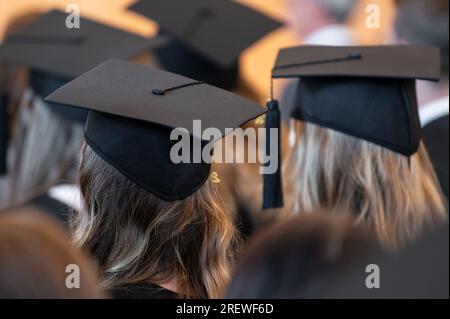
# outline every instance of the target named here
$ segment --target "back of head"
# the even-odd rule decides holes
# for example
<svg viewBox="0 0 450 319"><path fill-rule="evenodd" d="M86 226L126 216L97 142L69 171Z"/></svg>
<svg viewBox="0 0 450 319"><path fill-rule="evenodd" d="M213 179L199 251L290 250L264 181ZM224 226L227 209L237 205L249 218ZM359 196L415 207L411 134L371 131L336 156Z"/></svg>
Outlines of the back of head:
<svg viewBox="0 0 450 319"><path fill-rule="evenodd" d="M197 298L218 297L228 279L228 271L236 243L236 235L231 216L223 209L223 205L212 183L208 181L197 191L185 199L171 202L160 199L131 181L124 175L105 161L87 145L83 152L83 157L79 177L80 188L85 202L85 213L80 212L73 221L75 242L92 253L103 274L103 285L108 289L113 289L128 285L150 282L160 285L175 281L180 295Z"/></svg>
<svg viewBox="0 0 450 319"><path fill-rule="evenodd" d="M11 144L11 158L13 164L11 170L12 196L11 201L15 203L23 201L44 191L49 187L58 182L74 182L79 164L80 154L83 138L83 127L80 123L69 120L56 113L41 97L35 96L30 105L24 105L19 111L17 125Z"/></svg>
<svg viewBox="0 0 450 319"><path fill-rule="evenodd" d="M449 1L445 0L432 0L428 1L414 0L397 0L397 17L395 23L395 30L399 38L412 44L421 45L429 45L439 47L441 51L442 73L442 78L448 81L449 73Z"/></svg>
<svg viewBox="0 0 450 319"><path fill-rule="evenodd" d="M299 140L295 145L289 167L292 171L292 184L295 189L294 211L301 213L322 208L332 211L344 211L356 217L357 222L369 226L377 238L388 247L395 248L415 238L426 224L445 219L447 214L445 200L424 146L421 144L417 153L410 158L369 142L326 128L309 123L303 122L299 125Z"/></svg>
<svg viewBox="0 0 450 319"><path fill-rule="evenodd" d="M79 164L79 154L83 138L83 130L82 119L74 118L66 111L71 109L66 107L62 113L63 106L51 106L43 100L49 93L69 80L64 79L28 68L21 67L29 75L24 77L28 85L28 89L22 89L19 94L9 94L10 96L17 95L21 96L13 99L15 103L14 117L10 116L11 126L11 132L9 137L8 162L11 185L10 188L9 205L24 201L44 191L49 187L60 181L70 182L75 179L76 169ZM38 18L43 12L31 12L14 18L7 27L6 36L12 35Z"/></svg>
<svg viewBox="0 0 450 319"><path fill-rule="evenodd" d="M300 299L319 298L329 289L340 275L349 268L361 267L363 274L367 260L374 247L360 228L353 228L352 221L341 216L330 216L319 212L289 219L263 231L252 240L241 262L238 266L226 297L236 299L251 299L255 298L270 299Z"/></svg>
<svg viewBox="0 0 450 319"><path fill-rule="evenodd" d="M419 237L415 243L406 247L402 251L395 254L384 254L375 256L370 260L371 264L367 272L348 271L339 278L339 282L326 292L323 298L339 298L343 296L354 299L449 299L449 227L447 223L431 229L426 229L423 235ZM367 277L369 284L378 288L368 290L365 283Z"/></svg>
<svg viewBox="0 0 450 319"><path fill-rule="evenodd" d="M69 240L54 222L47 219L31 208L20 208L0 213L0 298L93 298L99 298L103 296L97 285L96 274L90 263L82 253L77 251L69 244ZM72 281L71 274L75 276ZM75 278L78 273L79 278Z"/></svg>
<svg viewBox="0 0 450 319"><path fill-rule="evenodd" d="M25 67L19 66L0 59L0 176L8 173L8 149L10 137L14 128L15 118L27 84L27 71ZM25 25L34 20L39 14L38 12L30 11L23 14L13 17L11 21L7 24L5 32L0 34L0 38L5 38L21 29ZM4 200L7 196L2 194ZM2 190L3 194L7 189Z"/></svg>

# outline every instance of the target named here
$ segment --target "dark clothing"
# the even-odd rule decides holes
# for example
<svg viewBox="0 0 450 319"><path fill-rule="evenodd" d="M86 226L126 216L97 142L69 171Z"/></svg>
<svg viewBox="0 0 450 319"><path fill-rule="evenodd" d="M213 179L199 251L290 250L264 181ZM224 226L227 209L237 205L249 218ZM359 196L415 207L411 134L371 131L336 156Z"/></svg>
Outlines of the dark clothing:
<svg viewBox="0 0 450 319"><path fill-rule="evenodd" d="M291 115L296 105L297 89L298 83L298 79L290 79L289 82L283 92L280 102L280 106L282 117L283 120L285 124L288 124L291 118Z"/></svg>
<svg viewBox="0 0 450 319"><path fill-rule="evenodd" d="M62 224L67 230L69 226L69 217L72 210L69 206L51 197L47 194L43 194L35 198L30 201L29 205L34 206L41 210L45 213L49 215L50 217L54 218Z"/></svg>
<svg viewBox="0 0 450 319"><path fill-rule="evenodd" d="M236 217L235 224L236 227L244 239L247 240L250 236L254 234L255 230L255 226L254 222L250 213L244 206L240 205L238 207L238 213Z"/></svg>
<svg viewBox="0 0 450 319"><path fill-rule="evenodd" d="M430 123L424 127L422 132L423 136L423 140L429 154L444 193L448 201L449 189L449 115L438 119Z"/></svg>
<svg viewBox="0 0 450 319"><path fill-rule="evenodd" d="M115 299L177 299L177 294L169 290L163 288L155 284L149 283L141 283L139 284L132 284L123 286L115 287L109 291L110 295Z"/></svg>

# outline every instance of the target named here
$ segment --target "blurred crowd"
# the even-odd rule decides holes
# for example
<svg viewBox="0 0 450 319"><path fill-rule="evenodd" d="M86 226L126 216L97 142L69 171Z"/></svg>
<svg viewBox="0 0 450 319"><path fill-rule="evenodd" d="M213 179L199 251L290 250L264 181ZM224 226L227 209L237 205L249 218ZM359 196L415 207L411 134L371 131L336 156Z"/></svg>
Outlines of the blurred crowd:
<svg viewBox="0 0 450 319"><path fill-rule="evenodd" d="M389 42L380 44L379 48L401 46L414 53L416 48L435 47L440 53L438 82L418 73L434 69L432 61L408 66L408 55L392 64L401 74L393 81L378 82L376 66L355 65L356 73L366 73L364 85L382 85L378 95L362 100L364 93L353 95L356 85L343 95L327 97L327 101L353 105L358 98L363 105L388 103L390 92L407 83L403 78L415 81L412 95L400 98L412 110L406 126L395 123L385 130L390 121L377 113L370 119L388 139L393 139L392 132L405 135L413 149L394 151L392 147L364 136L366 112L332 117L359 130L356 134L334 129L325 121L311 121L297 110L308 103L319 104L318 96L308 97L334 87L333 59L313 71L322 77L310 83L295 72L278 77L288 79L279 98L281 174L283 198L269 204L261 195L266 188L259 173L260 163L228 164L215 163L185 178L188 166L166 174L160 142L152 142L145 151L155 172L148 173L137 158L126 166L126 154L140 154L132 146L136 138L155 136L140 122L149 120L138 110L130 117L122 111L94 106L105 101L121 100L113 91L105 98L103 87L83 86L87 78L65 75L82 66L71 59L90 60L91 56L73 56L48 49L37 57L32 50L46 41L68 40L44 23L41 29L28 27L49 12L24 12L8 25L4 42L0 44L0 241L0 298L195 298L266 299L289 298L448 298L448 221L449 2L445 0L395 0L396 15ZM357 0L287 0L288 20L281 23L250 9L226 20L213 20L221 14L204 10L195 17L206 16L207 29L226 33L231 24L242 28L242 33L213 39L231 43L226 49L216 50L213 43L180 33L187 9L163 11L177 1L140 0L130 9L160 24L158 35L164 40L135 39L129 33L112 45L110 50L124 50L123 59L205 82L231 93L227 100L221 93L213 102L203 90L205 103L220 104L243 98L261 105L261 97L242 76L239 55L252 43L279 28L290 28L298 37L298 52L307 47L325 51L361 47L349 20L358 4ZM270 120L269 113L257 119L236 115L235 122L251 128L260 128ZM66 105L86 103L90 111L112 114L114 122L108 117L95 117L86 110ZM67 89L58 96L61 106L54 105L45 99L61 87ZM108 45L94 41L88 52L94 56ZM183 101L184 115L196 111L192 101ZM237 59L228 58L233 43L241 47ZM112 26L91 33L107 38ZM243 145L235 145L237 152L254 146L244 139ZM19 43L37 37L30 44L30 54ZM291 63L310 63L300 54ZM203 104L204 113L223 114ZM218 8L232 13L228 1ZM383 284L378 288L375 277L378 270ZM167 122L177 120L179 115L169 115ZM321 105L316 112L324 112L328 105ZM133 105L126 105L127 112L134 112ZM273 69L275 65L261 65L260 68ZM61 68L65 77L54 75ZM318 60L331 58L317 54ZM127 117L123 123L115 117ZM176 193L165 194L167 188Z"/></svg>

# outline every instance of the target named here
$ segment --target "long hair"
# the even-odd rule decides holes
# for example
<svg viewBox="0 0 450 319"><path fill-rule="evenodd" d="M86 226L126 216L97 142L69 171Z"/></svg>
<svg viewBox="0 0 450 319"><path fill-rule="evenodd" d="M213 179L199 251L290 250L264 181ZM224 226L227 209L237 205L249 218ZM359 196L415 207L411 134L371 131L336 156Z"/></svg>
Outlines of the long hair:
<svg viewBox="0 0 450 319"><path fill-rule="evenodd" d="M72 222L75 243L92 253L103 274L103 285L107 290L124 285L147 282L162 284L175 280L180 297L205 298L217 298L229 280L229 269L238 243L237 234L230 215L225 211L215 188L209 180L196 192L184 200L172 202L163 201L138 186L100 158L88 145L83 148L82 163L79 175L79 185L85 201L85 212L77 214Z"/></svg>
<svg viewBox="0 0 450 319"><path fill-rule="evenodd" d="M31 97L30 105L24 103L19 111L16 132L12 141L12 170L11 175L12 191L11 198L12 203L22 201L46 189L53 184L59 181L71 182L75 180L80 161L80 154L83 138L83 126L65 119L57 114L39 97Z"/></svg>
<svg viewBox="0 0 450 319"><path fill-rule="evenodd" d="M298 123L296 130L301 139L297 140L290 158L289 165L295 194L293 212L303 212L321 208L333 211L342 211L351 212L356 218L357 223L363 223L371 228L382 243L394 249L415 238L426 224L436 222L447 217L447 205L424 146L420 145L418 152L409 158L368 142L325 128L308 123Z"/></svg>

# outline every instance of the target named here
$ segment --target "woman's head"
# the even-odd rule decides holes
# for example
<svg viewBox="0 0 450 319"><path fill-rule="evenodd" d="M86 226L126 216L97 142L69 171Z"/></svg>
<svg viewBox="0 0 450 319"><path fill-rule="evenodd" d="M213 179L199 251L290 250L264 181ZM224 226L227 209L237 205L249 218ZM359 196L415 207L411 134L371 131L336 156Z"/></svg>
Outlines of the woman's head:
<svg viewBox="0 0 450 319"><path fill-rule="evenodd" d="M291 218L275 224L259 233L251 240L236 269L227 293L226 298L236 299L321 298L337 285L341 287L341 280L347 272L354 270L364 276L366 267L371 256L378 254L378 249L367 237L362 229L353 226L351 219L340 216L329 216L321 212L317 211L310 214Z"/></svg>
<svg viewBox="0 0 450 319"><path fill-rule="evenodd" d="M327 209L332 211L341 210L353 213L358 222L369 225L381 241L389 246L394 247L414 238L426 223L443 219L446 215L446 206L433 169L424 146L420 146L418 152L409 158L363 140L329 129L308 123L300 123L297 128L299 138L295 144L288 168L292 171L292 181L295 192L294 211L301 212L319 208Z"/></svg>
<svg viewBox="0 0 450 319"><path fill-rule="evenodd" d="M1 212L0 217L0 298L99 298L104 297L98 285L96 272L91 263L83 254L70 245L69 239L57 225L33 209L24 207ZM66 284L69 282L79 288L71 288ZM79 283L76 277L79 273Z"/></svg>
<svg viewBox="0 0 450 319"><path fill-rule="evenodd" d="M79 155L83 140L83 124L66 119L57 113L39 97L35 96L31 100L29 105L24 104L19 111L15 133L12 139L11 151L12 167L11 171L12 197L13 202L22 201L46 189L53 184L59 181L66 181L70 182L74 180L79 166Z"/></svg>
<svg viewBox="0 0 450 319"><path fill-rule="evenodd" d="M231 217L225 211L213 185L208 181L196 192L184 200L172 202L164 201L139 187L102 159L87 145L83 151L79 179L80 188L85 200L85 213L79 213L74 221L74 234L76 243L92 252L104 276L104 285L108 288L125 284L145 282L149 281L158 284L175 282L180 295L199 298L206 297L217 297L228 279L228 269L236 241L236 235Z"/></svg>
<svg viewBox="0 0 450 319"><path fill-rule="evenodd" d="M68 82L52 75L44 73L22 66L15 69L8 80L8 92L12 111L9 115L10 139L8 150L8 173L10 177L8 192L6 200L8 204L26 201L37 193L41 193L57 182L74 180L79 163L79 154L83 139L83 124L64 115L58 110L63 107L52 107L43 100L46 96L64 83ZM6 32L7 37L16 33L40 17L43 13L33 11L14 18L8 25Z"/></svg>

